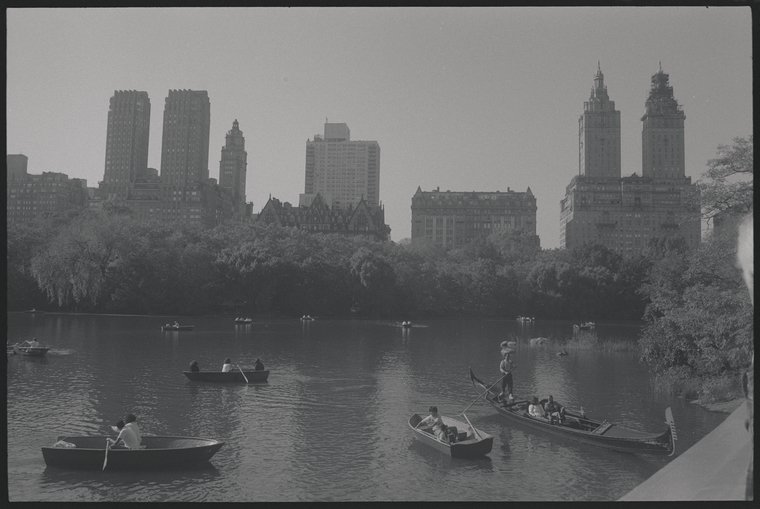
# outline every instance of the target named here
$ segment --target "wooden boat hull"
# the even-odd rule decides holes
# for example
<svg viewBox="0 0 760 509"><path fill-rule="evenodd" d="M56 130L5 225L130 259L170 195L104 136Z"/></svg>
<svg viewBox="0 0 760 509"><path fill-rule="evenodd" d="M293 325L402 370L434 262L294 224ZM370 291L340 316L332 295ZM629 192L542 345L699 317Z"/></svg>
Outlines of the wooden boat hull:
<svg viewBox="0 0 760 509"><path fill-rule="evenodd" d="M157 436L143 436L142 441L146 448L133 450L121 448L111 448L108 452L106 470L149 470L185 467L207 462L225 443L211 439L187 437ZM76 444L75 448L51 447L42 447L43 458L48 466L76 469L102 469L105 457L106 436L86 436L70 437L62 436L58 439Z"/></svg>
<svg viewBox="0 0 760 509"><path fill-rule="evenodd" d="M165 326L161 326L161 330L164 331L181 331L194 330L195 326L191 325L167 326L169 327Z"/></svg>
<svg viewBox="0 0 760 509"><path fill-rule="evenodd" d="M221 383L246 383L245 379L239 370L234 370L229 372L224 373L220 371L183 371L184 375L189 379L193 381ZM269 370L243 370L248 381L247 383L266 383L269 375Z"/></svg>
<svg viewBox="0 0 760 509"><path fill-rule="evenodd" d="M466 440L459 441L452 443L441 442L433 434L414 427L423 418L415 413L409 419L408 424L414 435L415 439L444 453L456 458L472 458L487 455L492 449L494 437L478 429L476 434L469 434ZM448 427L455 426L459 432L467 431L470 426L466 423L449 417L441 416L444 422Z"/></svg>
<svg viewBox="0 0 760 509"><path fill-rule="evenodd" d="M666 411L668 429L660 433L649 433L631 429L617 424L594 420L567 410L565 424L552 424L547 420L527 416L527 400L518 401L506 406L497 400L498 392L490 387L484 399L502 415L512 421L526 426L531 429L546 432L617 451L663 455L673 455L675 450L675 442L673 434L674 425L669 407ZM489 386L476 377L470 368L471 380L477 391L483 394Z"/></svg>
<svg viewBox="0 0 760 509"><path fill-rule="evenodd" d="M16 352L22 355L34 357L40 357L45 356L50 349L49 347L25 347L17 346L13 348Z"/></svg>

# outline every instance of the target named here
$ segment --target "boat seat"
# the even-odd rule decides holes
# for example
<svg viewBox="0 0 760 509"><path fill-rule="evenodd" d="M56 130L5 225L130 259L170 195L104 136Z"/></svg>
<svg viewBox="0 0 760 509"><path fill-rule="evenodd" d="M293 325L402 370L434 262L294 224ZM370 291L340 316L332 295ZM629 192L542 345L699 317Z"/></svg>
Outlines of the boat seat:
<svg viewBox="0 0 760 509"><path fill-rule="evenodd" d="M595 434L601 435L605 433L613 424L608 422L603 422L600 426L593 430L592 433Z"/></svg>

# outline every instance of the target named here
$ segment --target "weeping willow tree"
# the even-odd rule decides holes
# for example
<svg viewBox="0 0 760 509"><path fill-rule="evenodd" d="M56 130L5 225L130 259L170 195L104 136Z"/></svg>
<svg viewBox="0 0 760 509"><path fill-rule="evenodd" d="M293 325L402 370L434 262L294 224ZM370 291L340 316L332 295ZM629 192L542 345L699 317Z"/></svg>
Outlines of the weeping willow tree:
<svg viewBox="0 0 760 509"><path fill-rule="evenodd" d="M61 230L49 243L46 248L33 257L31 264L31 272L39 287L46 295L51 302L56 302L59 307L81 306L96 307L101 300L112 278L130 246L130 220L124 217L105 214L92 214L77 219Z"/></svg>

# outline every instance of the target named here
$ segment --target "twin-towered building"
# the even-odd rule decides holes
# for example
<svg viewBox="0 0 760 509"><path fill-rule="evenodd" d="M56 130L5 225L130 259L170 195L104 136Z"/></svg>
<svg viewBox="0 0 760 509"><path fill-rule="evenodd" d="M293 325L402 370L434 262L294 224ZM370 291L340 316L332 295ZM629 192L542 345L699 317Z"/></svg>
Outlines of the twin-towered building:
<svg viewBox="0 0 760 509"><path fill-rule="evenodd" d="M572 179L561 202L561 248L571 248L590 243L599 243L625 255L633 255L641 252L653 238L682 237L690 248L697 247L701 238L700 197L698 188L685 173L684 113L674 98L668 75L660 69L653 75L642 121L642 161L641 174L634 173L622 178L620 150L621 140L620 113L609 98L600 67L598 68L589 100L584 103L584 111L579 120L579 156L578 175Z"/></svg>

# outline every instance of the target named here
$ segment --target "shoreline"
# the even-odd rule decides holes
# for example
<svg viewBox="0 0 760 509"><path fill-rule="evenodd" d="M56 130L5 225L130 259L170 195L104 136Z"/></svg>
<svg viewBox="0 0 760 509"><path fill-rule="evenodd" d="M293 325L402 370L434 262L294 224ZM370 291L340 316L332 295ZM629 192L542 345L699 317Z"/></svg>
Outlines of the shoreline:
<svg viewBox="0 0 760 509"><path fill-rule="evenodd" d="M699 400L694 400L688 402L694 404L695 404L711 412L720 412L730 414L745 402L744 398L735 398L730 400L710 403L700 403Z"/></svg>

